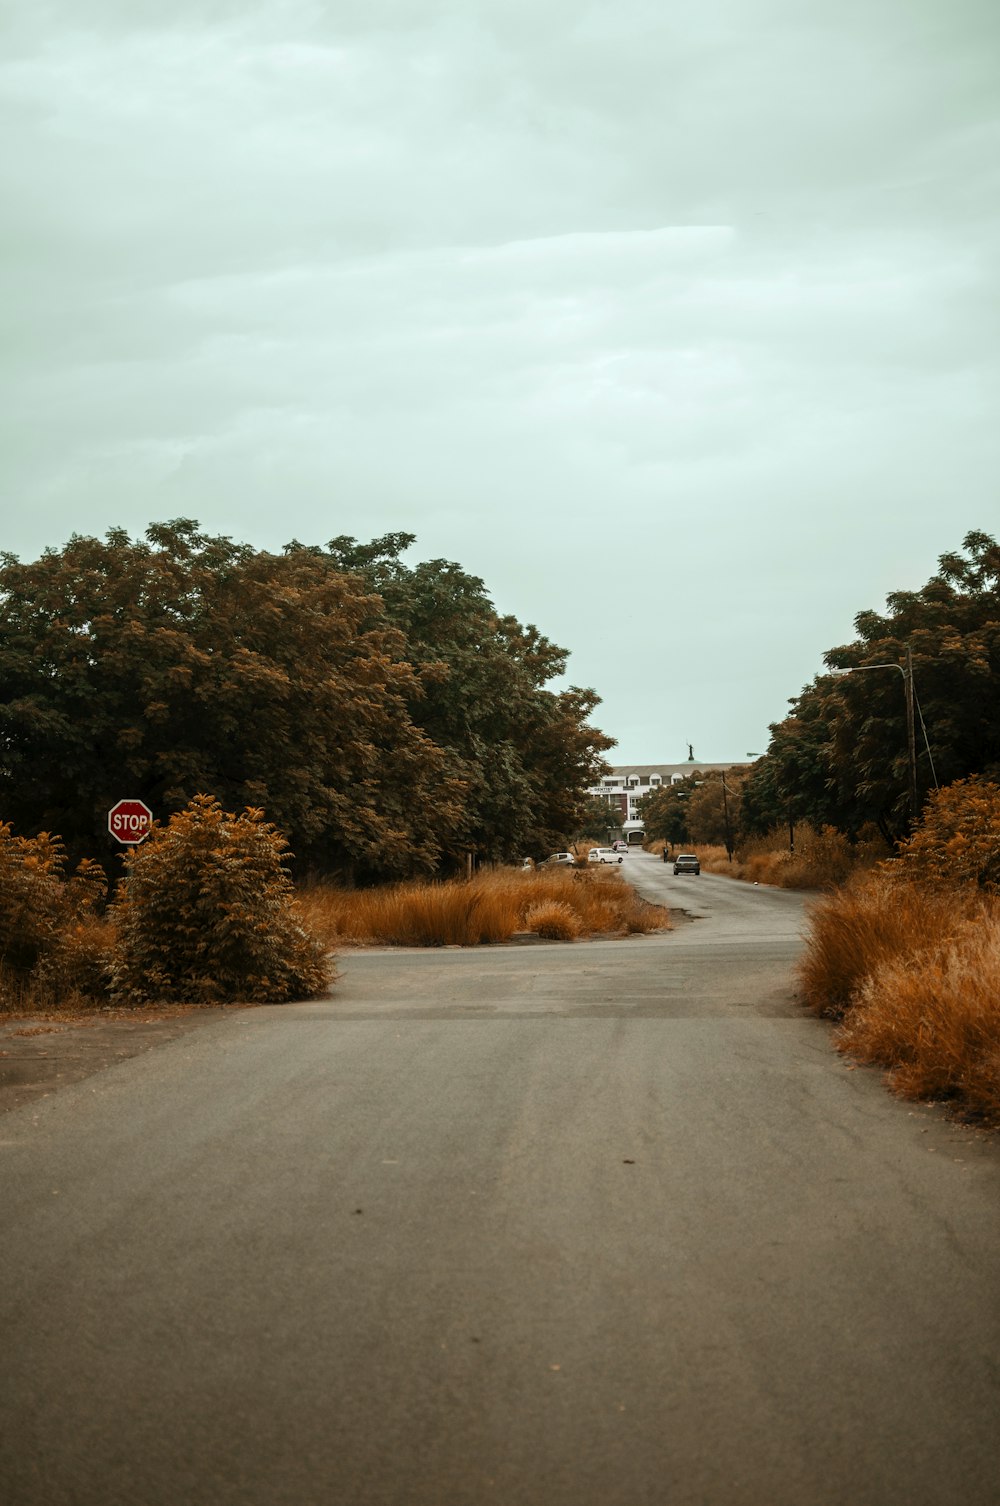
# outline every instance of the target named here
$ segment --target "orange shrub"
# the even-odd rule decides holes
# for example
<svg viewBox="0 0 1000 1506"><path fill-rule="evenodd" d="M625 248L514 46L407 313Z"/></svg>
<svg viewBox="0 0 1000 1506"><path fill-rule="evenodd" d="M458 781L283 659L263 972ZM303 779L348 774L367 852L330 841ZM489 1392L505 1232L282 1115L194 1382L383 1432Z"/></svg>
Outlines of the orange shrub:
<svg viewBox="0 0 1000 1506"><path fill-rule="evenodd" d="M857 1058L891 1069L891 1085L903 1096L955 1099L966 1109L1000 1124L1000 910L992 909L973 923L962 923L955 938L914 960L911 954L885 959L862 981L836 1040L839 1048Z"/></svg>
<svg viewBox="0 0 1000 1506"><path fill-rule="evenodd" d="M0 1004L6 1009L49 1008L53 1003L105 997L107 990L107 927L94 915L106 892L105 874L97 863L84 859L69 879L64 878L65 852L61 839L44 832L33 838L15 837L8 823L0 824Z"/></svg>
<svg viewBox="0 0 1000 1506"><path fill-rule="evenodd" d="M147 840L125 858L127 875L113 907L116 930L112 969L113 994L122 1001L226 1002L230 1001L279 1002L316 995L330 980L331 966L319 941L304 931L296 907L291 879L282 864L288 849L284 837L253 808L238 816L225 813L217 799L198 795L164 827L154 826Z"/></svg>
<svg viewBox="0 0 1000 1506"><path fill-rule="evenodd" d="M915 881L940 884L974 884L990 893L1000 892L1000 786L975 776L955 783L930 795L919 827L900 850L903 869Z"/></svg>

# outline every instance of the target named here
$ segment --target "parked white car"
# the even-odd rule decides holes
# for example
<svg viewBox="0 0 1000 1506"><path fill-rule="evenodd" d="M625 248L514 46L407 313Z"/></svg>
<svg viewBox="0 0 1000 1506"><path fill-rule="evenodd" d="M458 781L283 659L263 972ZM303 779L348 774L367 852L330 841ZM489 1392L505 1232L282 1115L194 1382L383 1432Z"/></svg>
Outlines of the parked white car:
<svg viewBox="0 0 1000 1506"><path fill-rule="evenodd" d="M624 854L609 847L592 848L588 853L588 863L619 863L623 861Z"/></svg>
<svg viewBox="0 0 1000 1506"><path fill-rule="evenodd" d="M575 864L575 858L573 854L569 852L557 852L551 854L544 860L542 866L551 865L571 865Z"/></svg>

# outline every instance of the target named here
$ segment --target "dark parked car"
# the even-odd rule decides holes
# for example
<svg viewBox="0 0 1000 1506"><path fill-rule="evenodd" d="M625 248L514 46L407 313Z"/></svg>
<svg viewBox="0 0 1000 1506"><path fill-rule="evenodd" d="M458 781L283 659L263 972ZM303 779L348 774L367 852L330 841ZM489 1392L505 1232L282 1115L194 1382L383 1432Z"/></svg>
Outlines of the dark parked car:
<svg viewBox="0 0 1000 1506"><path fill-rule="evenodd" d="M697 855L681 853L674 859L673 870L674 875L682 873L691 873L700 877L700 861Z"/></svg>

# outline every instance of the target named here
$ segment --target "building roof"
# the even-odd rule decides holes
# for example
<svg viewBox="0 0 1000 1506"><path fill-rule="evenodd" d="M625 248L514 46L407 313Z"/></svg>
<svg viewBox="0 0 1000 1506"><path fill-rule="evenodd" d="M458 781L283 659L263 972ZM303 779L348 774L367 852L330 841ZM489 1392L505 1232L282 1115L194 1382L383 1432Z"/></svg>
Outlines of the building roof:
<svg viewBox="0 0 1000 1506"><path fill-rule="evenodd" d="M665 779L675 775L688 776L701 772L751 767L754 760L733 760L725 762L709 762L697 760L686 760L680 763L613 766L608 774L601 778L658 775Z"/></svg>

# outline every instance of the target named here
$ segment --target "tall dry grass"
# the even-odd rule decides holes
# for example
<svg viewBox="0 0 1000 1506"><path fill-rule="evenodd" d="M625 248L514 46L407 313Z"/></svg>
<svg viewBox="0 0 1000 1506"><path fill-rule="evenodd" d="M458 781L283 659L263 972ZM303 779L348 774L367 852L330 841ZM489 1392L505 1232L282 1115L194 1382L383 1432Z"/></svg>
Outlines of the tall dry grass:
<svg viewBox="0 0 1000 1506"><path fill-rule="evenodd" d="M415 881L369 890L347 891L319 882L299 892L299 905L305 924L331 947L345 943L423 946L472 946L507 941L515 932L532 930L544 935L560 931L560 939L573 939L571 934L637 934L670 927L666 910L642 902L619 873L564 869L527 872L504 868L468 879L439 882Z"/></svg>
<svg viewBox="0 0 1000 1506"><path fill-rule="evenodd" d="M879 970L904 958L911 967L924 955L951 944L966 928L978 902L969 895L942 894L895 881L880 872L858 878L842 889L816 902L809 912L809 935L798 970L806 1002L816 1013L829 1018L842 1018L864 982Z"/></svg>
<svg viewBox="0 0 1000 1506"><path fill-rule="evenodd" d="M916 885L885 869L861 877L815 904L809 915L810 931L798 972L806 1000L815 1013L841 1021L835 1039L838 1048L859 1060L888 1068L892 1089L909 1098L950 1098L964 1110L1000 1125L1000 903L965 885L946 891L937 886Z"/></svg>
<svg viewBox="0 0 1000 1506"><path fill-rule="evenodd" d="M995 908L972 923L966 920L954 939L921 956L915 965L913 956L898 956L882 963L861 983L837 1036L838 1047L856 1058L889 1069L892 1089L908 1098L948 1099L958 1103L963 1110L1000 1126L1000 909Z"/></svg>
<svg viewBox="0 0 1000 1506"><path fill-rule="evenodd" d="M869 870L889 854L886 844L874 834L853 844L844 834L829 826L818 831L801 823L796 830L795 852L789 850L787 829L742 840L731 863L723 846L696 846L690 849L698 852L704 871L729 876L745 881L792 889L829 889L844 883L852 874Z"/></svg>

